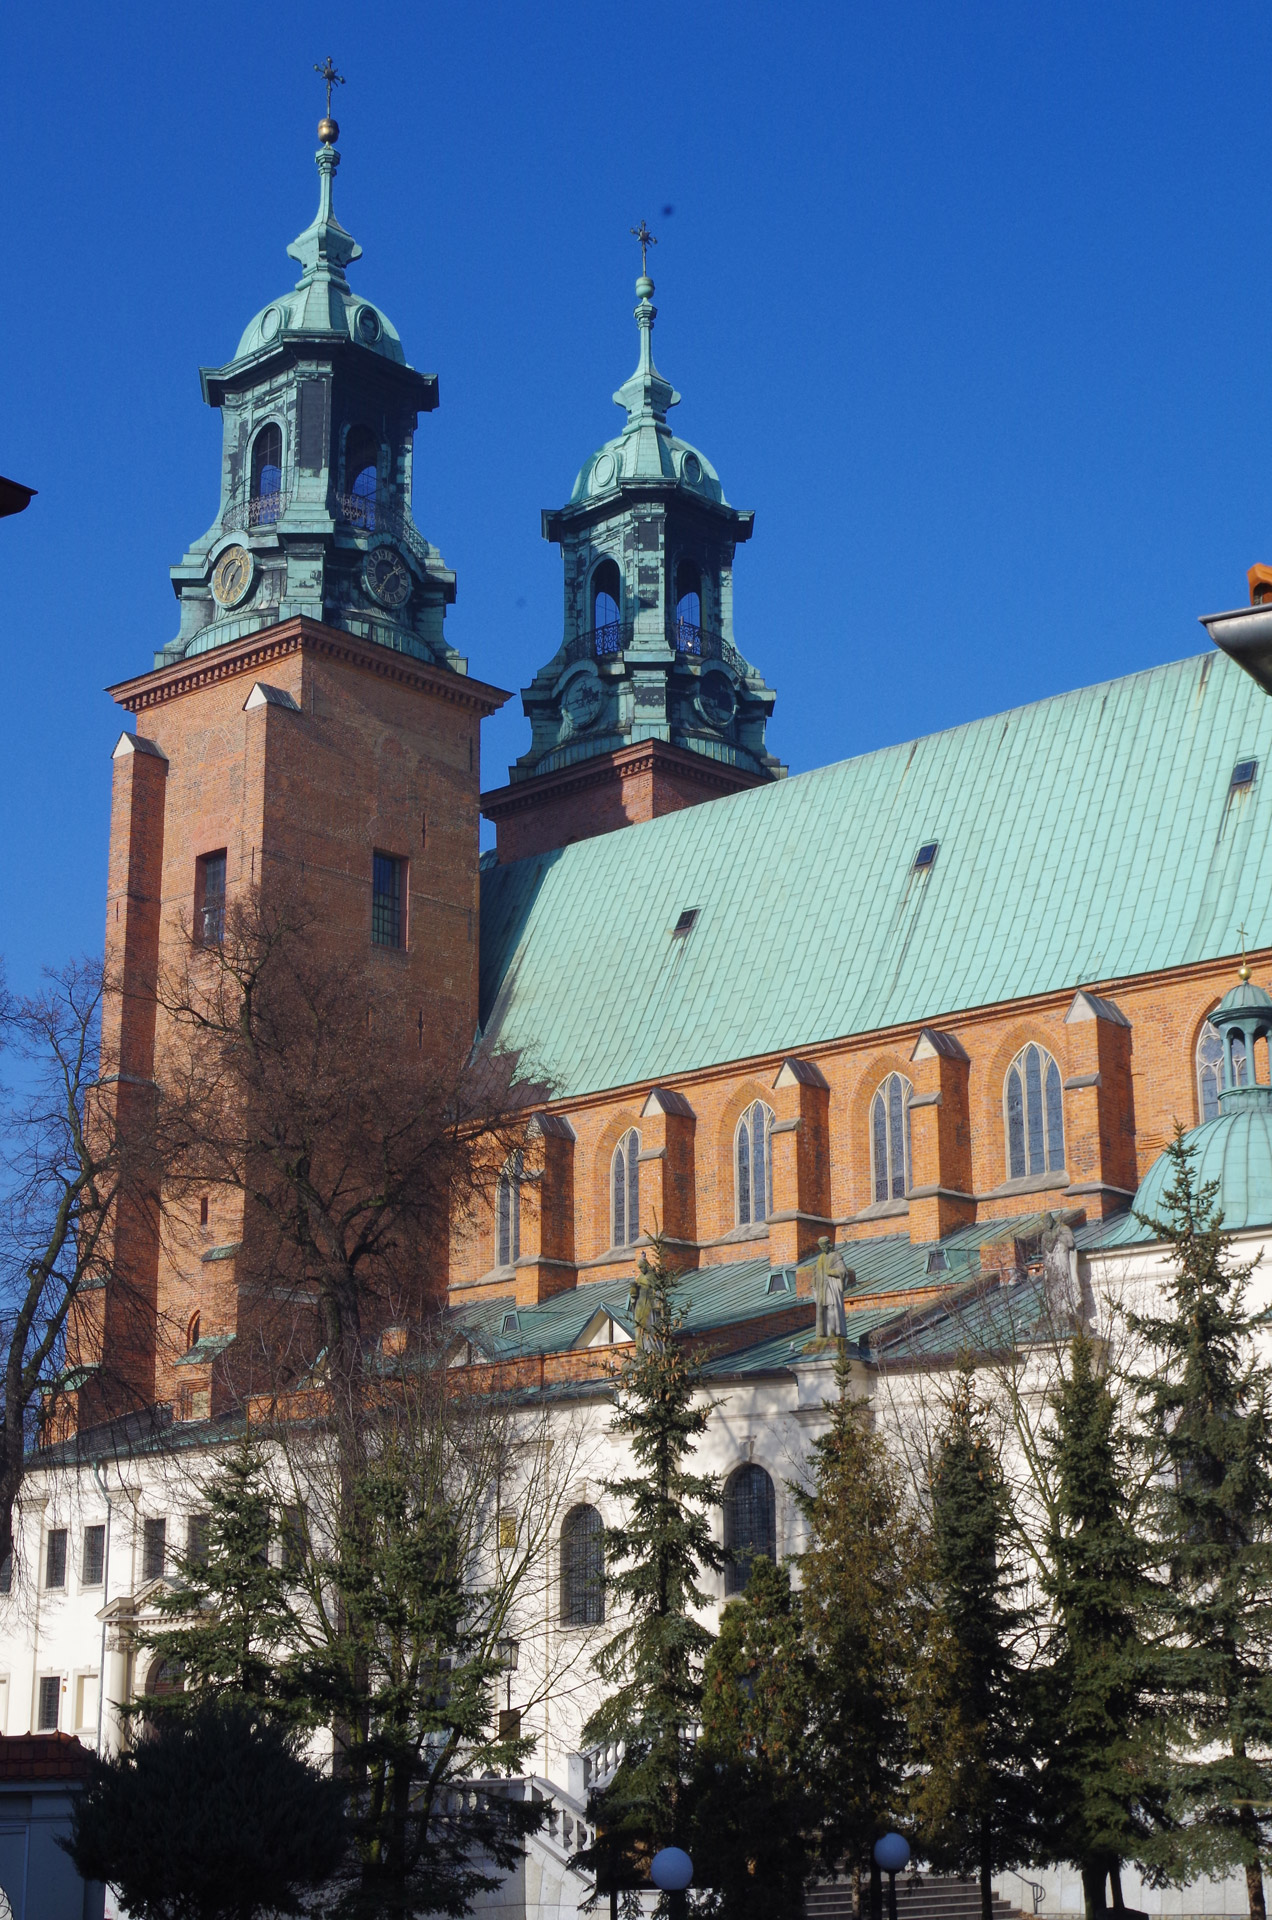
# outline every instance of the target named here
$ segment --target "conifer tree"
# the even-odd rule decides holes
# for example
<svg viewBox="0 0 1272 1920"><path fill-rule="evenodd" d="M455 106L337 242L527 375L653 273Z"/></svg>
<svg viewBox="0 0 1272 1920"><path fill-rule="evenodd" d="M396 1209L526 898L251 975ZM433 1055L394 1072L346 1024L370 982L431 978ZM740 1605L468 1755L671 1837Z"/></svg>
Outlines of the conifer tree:
<svg viewBox="0 0 1272 1920"><path fill-rule="evenodd" d="M698 1882L713 1890L701 1908L726 1920L770 1920L775 1913L796 1920L802 1914L819 1810L812 1791L808 1762L808 1736L815 1677L804 1640L801 1597L792 1592L789 1572L761 1556L752 1563L746 1591L724 1608L718 1638L706 1660L692 1848Z"/></svg>
<svg viewBox="0 0 1272 1920"><path fill-rule="evenodd" d="M921 1540L916 1517L906 1503L900 1471L881 1437L871 1431L867 1403L853 1397L848 1366L841 1358L827 1431L813 1444L811 1485L796 1494L812 1535L801 1562L804 1631L816 1674L811 1711L809 1762L820 1806L820 1864L831 1873L846 1865L857 1875L864 1866L871 1876L872 1910L881 1912L881 1882L873 1858L873 1841L901 1816L908 1747L905 1698L914 1649L914 1604Z"/></svg>
<svg viewBox="0 0 1272 1920"><path fill-rule="evenodd" d="M591 1811L601 1833L596 1846L579 1854L579 1864L597 1875L598 1891L641 1884L653 1850L688 1840L692 1739L702 1703L702 1671L713 1637L697 1616L710 1603L698 1580L724 1566L725 1554L713 1538L710 1511L721 1500L718 1480L692 1472L694 1446L707 1427L710 1408L699 1396L699 1369L683 1338L683 1322L661 1240L654 1238L638 1279L637 1340L618 1377L618 1403L611 1430L629 1447L634 1469L610 1486L626 1519L604 1533L607 1600L622 1622L596 1658L597 1671L614 1689L590 1718L582 1735L587 1743L622 1742L623 1758L612 1781L593 1800Z"/></svg>
<svg viewBox="0 0 1272 1920"><path fill-rule="evenodd" d="M1055 1487L1056 1506L1046 1550L1045 1586L1053 1611L1048 1663L1039 1685L1045 1764L1041 1800L1051 1856L1076 1863L1082 1875L1087 1920L1105 1913L1107 1880L1121 1908L1120 1867L1126 1859L1150 1860L1165 1817L1166 1792L1160 1745L1154 1727L1153 1651L1145 1639L1145 1548L1133 1525L1128 1444L1118 1429L1117 1406L1091 1337L1080 1331L1071 1343L1062 1377L1051 1399L1054 1423L1042 1440Z"/></svg>
<svg viewBox="0 0 1272 1920"><path fill-rule="evenodd" d="M963 1874L980 1874L982 1920L992 1920L992 1875L1030 1857L1034 1789L1023 1682L1016 1649L1026 1623L1008 1561L1006 1495L1001 1471L969 1365L960 1374L931 1476L933 1604L912 1698L912 1721L921 1769L911 1791L921 1846L933 1864Z"/></svg>
<svg viewBox="0 0 1272 1920"><path fill-rule="evenodd" d="M1263 1867L1272 1837L1272 1492L1272 1371L1258 1359L1254 1341L1271 1316L1249 1309L1248 1292L1254 1265L1235 1261L1218 1204L1218 1182L1197 1182L1193 1150L1177 1128L1162 1218L1143 1221L1171 1250L1172 1271L1165 1287L1165 1312L1129 1317L1155 1362L1141 1389L1148 1440L1166 1466L1156 1488L1157 1547L1164 1571L1160 1605L1170 1696L1167 1732L1174 1757L1173 1788L1182 1823L1173 1849L1176 1875L1244 1868L1252 1920L1265 1920Z"/></svg>
<svg viewBox="0 0 1272 1920"><path fill-rule="evenodd" d="M155 1601L159 1612L175 1624L151 1630L142 1641L182 1677L182 1689L139 1698L138 1710L147 1715L181 1716L194 1712L211 1696L235 1701L258 1715L296 1725L315 1724L320 1714L305 1698L305 1680L297 1651L300 1637L294 1607L294 1587L286 1569L270 1561L270 1543L281 1527L257 1449L245 1441L221 1466L205 1487L207 1508L190 1551L176 1552L177 1583Z"/></svg>

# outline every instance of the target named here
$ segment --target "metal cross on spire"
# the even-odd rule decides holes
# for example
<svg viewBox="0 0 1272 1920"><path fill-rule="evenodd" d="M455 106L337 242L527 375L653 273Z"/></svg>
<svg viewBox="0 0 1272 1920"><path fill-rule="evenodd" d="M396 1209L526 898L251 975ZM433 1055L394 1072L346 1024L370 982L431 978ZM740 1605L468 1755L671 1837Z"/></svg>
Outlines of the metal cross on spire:
<svg viewBox="0 0 1272 1920"><path fill-rule="evenodd" d="M642 249L642 277L648 277L647 272L646 256L648 246L657 244L657 238L649 232L646 223L643 218L639 226L630 230L632 236L636 238Z"/></svg>
<svg viewBox="0 0 1272 1920"><path fill-rule="evenodd" d="M1246 930L1243 923L1238 930L1241 947L1242 963L1238 976L1244 981L1249 980L1250 974L1246 952Z"/></svg>
<svg viewBox="0 0 1272 1920"><path fill-rule="evenodd" d="M332 85L345 84L345 77L338 74L332 56L328 56L322 66L315 65L314 70L326 82L326 118L331 119Z"/></svg>

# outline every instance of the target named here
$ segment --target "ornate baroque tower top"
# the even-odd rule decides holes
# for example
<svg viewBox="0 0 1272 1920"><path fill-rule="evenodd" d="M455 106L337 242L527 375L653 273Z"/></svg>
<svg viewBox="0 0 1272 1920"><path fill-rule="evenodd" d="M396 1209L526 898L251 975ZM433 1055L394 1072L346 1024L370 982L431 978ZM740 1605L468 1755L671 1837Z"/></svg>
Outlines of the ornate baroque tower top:
<svg viewBox="0 0 1272 1920"><path fill-rule="evenodd" d="M754 516L727 503L718 475L702 453L671 433L666 415L681 397L654 365L654 287L642 260L635 312L640 344L638 368L612 398L626 411L626 426L583 465L566 507L543 513L544 536L560 545L566 573L563 645L522 694L533 731L530 748L509 771L512 785L485 808L497 820L524 811L530 795L515 798L518 787L644 743L663 743L684 761L692 781L694 764L714 781L693 799L782 775L784 768L766 749L765 728L776 697L733 644L732 565L735 545L750 538ZM513 835L504 858L531 850L521 834ZM582 831L603 831L624 821L598 819ZM641 225L642 254L652 238Z"/></svg>
<svg viewBox="0 0 1272 1920"><path fill-rule="evenodd" d="M224 416L221 498L216 522L171 571L181 610L180 635L155 658L157 667L226 643L298 614L340 628L438 665L466 668L442 636L445 607L455 598L454 577L411 516L413 436L419 414L438 406L438 379L408 366L398 334L382 310L352 292L345 271L363 250L334 216L333 185L340 158L329 104L319 128L320 201L314 221L286 250L303 269L294 289L265 307L248 325L228 366L201 370L204 398Z"/></svg>

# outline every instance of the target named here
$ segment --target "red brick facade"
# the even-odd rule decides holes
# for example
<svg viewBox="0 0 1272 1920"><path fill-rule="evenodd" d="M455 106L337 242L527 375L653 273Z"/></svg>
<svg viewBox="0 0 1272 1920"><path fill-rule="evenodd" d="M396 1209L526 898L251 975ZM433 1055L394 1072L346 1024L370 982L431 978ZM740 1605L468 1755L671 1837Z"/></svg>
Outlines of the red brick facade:
<svg viewBox="0 0 1272 1920"><path fill-rule="evenodd" d="M278 875L311 896L333 944L394 982L407 1034L472 1035L477 1019L478 723L507 697L495 688L313 622L297 619L115 687L116 701L137 716L137 736L126 736L115 755L106 952L111 982L104 1022L107 1057L119 1067L106 1096L121 1109L146 1097L165 1036L155 997L160 970L193 938L199 858L225 851L227 902ZM241 1203L233 1194L212 1192L206 1223L169 1208L162 1236L152 1218L123 1217L112 1254L119 1281L89 1299L72 1332L72 1361L90 1368L106 1349L110 1362L100 1387L90 1380L79 1394L81 1422L99 1418L120 1400L173 1402L190 1415L209 1410L210 1367L177 1365L196 1312L202 1338L235 1335L240 1319L234 1272L244 1229ZM399 949L371 944L372 859L377 849L406 861L404 944Z"/></svg>

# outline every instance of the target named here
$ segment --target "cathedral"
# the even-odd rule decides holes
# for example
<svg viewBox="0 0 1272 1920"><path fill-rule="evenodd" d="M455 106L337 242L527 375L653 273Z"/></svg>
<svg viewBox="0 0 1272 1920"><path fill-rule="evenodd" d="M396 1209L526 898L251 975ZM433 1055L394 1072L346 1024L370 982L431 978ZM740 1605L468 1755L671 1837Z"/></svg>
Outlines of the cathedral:
<svg viewBox="0 0 1272 1920"><path fill-rule="evenodd" d="M291 870L320 875L332 937L392 981L413 1027L484 1040L531 1062L548 1089L482 1213L456 1220L443 1265L458 1364L585 1409L603 1436L614 1349L633 1339L629 1281L654 1222L687 1285L687 1312L717 1407L702 1466L722 1479L721 1539L745 1553L796 1551L802 1525L789 1486L819 1419L830 1367L814 1321L813 1264L822 1243L840 1256L847 1347L862 1394L1025 1340L1046 1312L1044 1241L1067 1227L1075 1287L1086 1301L1161 1272L1162 1252L1135 1216L1160 1204L1163 1147L1181 1122L1221 1190L1227 1225L1256 1254L1272 1222L1272 993L1272 585L1272 570L1251 568L1248 605L1209 618L1198 655L791 777L768 746L773 660L745 622L745 553L754 514L732 504L710 459L668 423L681 397L656 365L654 285L644 266L635 287L636 367L613 394L623 421L541 521L563 564L562 640L550 660L525 662L526 745L502 784L480 790L480 722L510 698L447 642L456 578L411 513L416 425L439 404L438 377L412 368L394 324L348 277L362 251L335 215L336 124L320 123L318 213L288 249L300 278L251 318L230 360L200 376L223 427L216 520L172 569L178 631L111 692L130 722L115 747L105 948L122 988L105 1015L120 1114L154 1076L163 954L181 940L218 941L235 898ZM140 1685L133 1635L186 1520L172 1482L111 1440L114 1382L161 1415L171 1449L214 1445L229 1404L222 1368L240 1334L241 1207L215 1194L184 1245L166 1246L143 1219L121 1221L113 1256L130 1289L102 1286L79 1312L65 1401L88 1469L23 1503L21 1580L0 1607L0 1731L66 1730L93 1744L119 1740L118 1704ZM555 1808L509 1900L525 1916L573 1912L585 1890L567 1862L601 1758L580 1752L578 1691L525 1708L535 1783ZM572 1573L607 1515L603 1470L581 1473L559 1533L560 1577L543 1631L558 1642L595 1624ZM1243 1911L1244 1883L1198 1895L1135 1893L1155 1913ZM1081 1909L1081 1887L1054 1874L1043 1909ZM495 825L495 849L479 854L480 818Z"/></svg>

